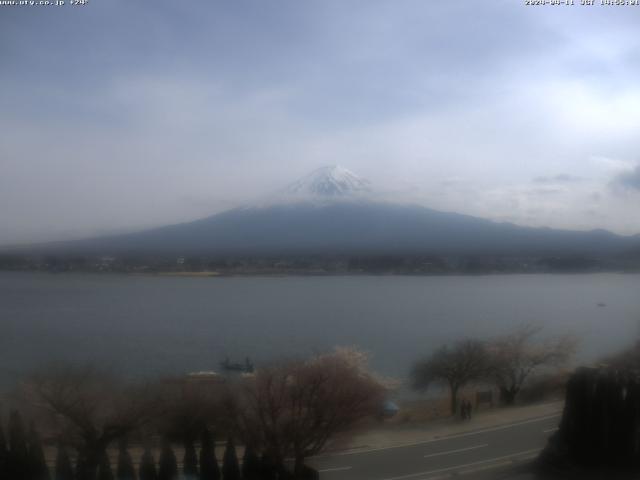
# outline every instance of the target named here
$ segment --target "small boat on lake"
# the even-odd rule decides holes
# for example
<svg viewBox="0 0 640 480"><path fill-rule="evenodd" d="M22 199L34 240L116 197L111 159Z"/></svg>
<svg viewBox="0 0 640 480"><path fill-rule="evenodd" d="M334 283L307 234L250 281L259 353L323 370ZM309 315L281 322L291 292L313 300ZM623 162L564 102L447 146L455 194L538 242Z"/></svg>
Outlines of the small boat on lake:
<svg viewBox="0 0 640 480"><path fill-rule="evenodd" d="M231 362L228 356L220 364L223 370L228 371L232 371L244 373L253 373L255 368L253 364L248 357L246 357L244 363L238 362Z"/></svg>

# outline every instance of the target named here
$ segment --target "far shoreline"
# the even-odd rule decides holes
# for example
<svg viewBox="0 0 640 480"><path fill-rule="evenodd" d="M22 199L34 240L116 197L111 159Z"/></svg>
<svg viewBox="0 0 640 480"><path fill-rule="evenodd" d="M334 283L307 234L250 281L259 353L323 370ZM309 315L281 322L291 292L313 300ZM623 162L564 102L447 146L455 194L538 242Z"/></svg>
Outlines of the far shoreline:
<svg viewBox="0 0 640 480"><path fill-rule="evenodd" d="M0 270L0 274L9 273L23 273L56 275L71 274L90 275L101 276L118 275L136 277L192 278L230 278L235 277L256 278L260 277L269 278L318 277L479 277L512 276L561 275L568 275L572 276L609 274L614 275L640 275L640 270L610 270L588 271L511 271L475 272L471 273L461 272L424 273L420 272L331 272L313 271L303 272L289 271L285 272L263 271L231 272L209 271L159 271L155 272L129 271L63 270L65 271L35 270Z"/></svg>

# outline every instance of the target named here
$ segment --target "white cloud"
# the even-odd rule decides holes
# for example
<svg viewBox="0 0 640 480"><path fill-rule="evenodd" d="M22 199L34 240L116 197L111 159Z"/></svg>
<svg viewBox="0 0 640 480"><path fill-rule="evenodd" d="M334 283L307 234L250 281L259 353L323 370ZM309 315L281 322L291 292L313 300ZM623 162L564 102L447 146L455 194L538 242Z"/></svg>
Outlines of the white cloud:
<svg viewBox="0 0 640 480"><path fill-rule="evenodd" d="M384 191L437 208L527 224L572 228L609 228L623 232L640 232L640 221L631 208L638 203L635 191L611 189L611 180L633 169L639 159L640 100L637 19L618 9L532 9L501 0L481 6L467 2L443 2L433 5L411 0L401 9L386 2L317 2L312 5L290 2L280 8L255 4L254 16L230 2L199 9L180 4L154 9L132 8L125 19L116 0L87 11L82 23L68 15L14 12L7 28L0 28L0 42L8 53L0 78L0 168L0 242L51 239L170 223L204 216L269 192L323 164L342 164L370 179ZM78 53L66 48L51 53L35 47L45 41L79 45ZM581 178L580 182L553 181L559 174ZM141 39L140 24L150 25Z"/></svg>

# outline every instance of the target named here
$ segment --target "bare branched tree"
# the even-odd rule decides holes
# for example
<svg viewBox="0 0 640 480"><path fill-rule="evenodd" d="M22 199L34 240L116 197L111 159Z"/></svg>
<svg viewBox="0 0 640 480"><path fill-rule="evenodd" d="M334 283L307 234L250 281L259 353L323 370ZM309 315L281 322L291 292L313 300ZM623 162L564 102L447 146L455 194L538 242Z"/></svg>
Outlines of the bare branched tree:
<svg viewBox="0 0 640 480"><path fill-rule="evenodd" d="M200 379L187 376L186 378L168 379L162 382L159 387L162 399L162 407L163 415L155 424L156 430L175 441L185 441L190 442L198 440L205 428L213 428L216 433L226 433L228 427L225 421L222 404L226 394L226 387L223 382L215 379Z"/></svg>
<svg viewBox="0 0 640 480"><path fill-rule="evenodd" d="M483 343L476 340L465 340L454 344L452 347L446 346L441 347L429 357L415 364L412 371L412 379L414 388L425 391L433 382L442 382L447 384L450 390L450 406L452 415L456 414L458 407L458 396L459 390L472 381L481 379L487 374L488 362L487 352Z"/></svg>
<svg viewBox="0 0 640 480"><path fill-rule="evenodd" d="M160 403L154 390L143 387L129 388L110 374L94 368L65 367L35 375L24 387L25 398L38 410L44 413L50 421L52 430L66 443L70 444L77 450L79 459L79 469L77 476L79 480L94 479L102 454L111 443L127 435L149 422L158 415Z"/></svg>
<svg viewBox="0 0 640 480"><path fill-rule="evenodd" d="M576 344L575 338L567 335L558 337L547 341L535 341L535 337L542 328L530 325L524 325L512 333L498 338L488 344L490 367L489 373L499 389L501 399L504 403L509 405L513 404L526 381L534 371L542 368L557 367L566 363L575 352Z"/></svg>
<svg viewBox="0 0 640 480"><path fill-rule="evenodd" d="M287 457L295 458L295 471L300 472L304 467L305 458L319 453L335 435L347 431L360 421L379 412L384 398L384 388L354 360L355 356L339 351L332 354L320 355L308 361L293 361L257 371L254 377L247 382L241 396L241 402L236 411L240 430L259 434L252 441L259 442L269 455L281 463Z"/></svg>

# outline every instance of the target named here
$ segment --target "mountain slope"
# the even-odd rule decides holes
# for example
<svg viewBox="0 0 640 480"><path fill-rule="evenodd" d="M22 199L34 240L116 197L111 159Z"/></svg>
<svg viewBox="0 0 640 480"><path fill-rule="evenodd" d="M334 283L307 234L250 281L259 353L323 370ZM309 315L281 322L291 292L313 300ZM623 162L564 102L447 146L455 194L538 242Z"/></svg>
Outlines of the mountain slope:
<svg viewBox="0 0 640 480"><path fill-rule="evenodd" d="M340 167L324 167L286 188L276 199L265 205L238 208L197 221L154 229L138 233L56 244L55 251L82 254L119 255L125 254L192 255L339 254L427 254L450 255L480 254L503 255L603 255L618 254L640 244L639 237L623 237L601 230L583 232L521 227L453 213L445 213L414 205L401 205L376 201L367 181Z"/></svg>
<svg viewBox="0 0 640 480"><path fill-rule="evenodd" d="M631 238L620 237L604 231L581 232L526 228L508 224L501 224L462 215L438 212L421 207L371 203L339 203L323 206L303 204L237 209L194 222L164 227L139 233L61 244L60 248L78 253L96 253L112 255L134 253L182 255L191 254L234 255L285 254L337 254L360 253L399 254L451 254L539 255L566 254L601 255L620 253L638 242Z"/></svg>

